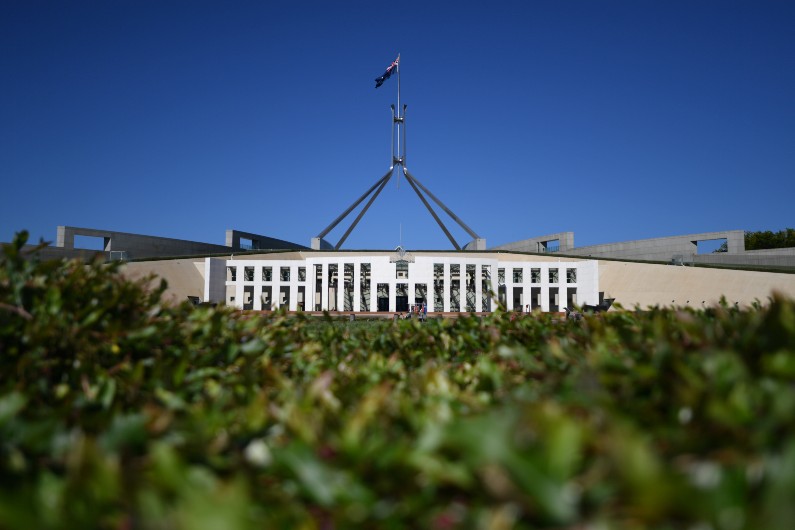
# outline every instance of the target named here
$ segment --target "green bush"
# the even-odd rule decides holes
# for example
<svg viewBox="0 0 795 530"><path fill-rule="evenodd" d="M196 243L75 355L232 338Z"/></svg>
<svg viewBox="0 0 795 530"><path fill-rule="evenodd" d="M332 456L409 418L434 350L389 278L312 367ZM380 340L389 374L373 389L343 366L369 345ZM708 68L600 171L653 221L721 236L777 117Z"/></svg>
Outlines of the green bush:
<svg viewBox="0 0 795 530"><path fill-rule="evenodd" d="M791 228L787 228L778 232L766 231L746 231L744 235L745 243L745 250L772 249L795 247L795 229Z"/></svg>
<svg viewBox="0 0 795 530"><path fill-rule="evenodd" d="M513 318L501 312L485 318L371 323L323 321L279 312L264 316L210 308L162 304L159 292L121 277L117 265L38 261L21 255L24 233L0 256L0 528L543 528L792 529L795 517L795 302L777 297L751 311L719 306L702 311L658 309L645 312L616 311L575 321L559 321L542 314Z"/></svg>

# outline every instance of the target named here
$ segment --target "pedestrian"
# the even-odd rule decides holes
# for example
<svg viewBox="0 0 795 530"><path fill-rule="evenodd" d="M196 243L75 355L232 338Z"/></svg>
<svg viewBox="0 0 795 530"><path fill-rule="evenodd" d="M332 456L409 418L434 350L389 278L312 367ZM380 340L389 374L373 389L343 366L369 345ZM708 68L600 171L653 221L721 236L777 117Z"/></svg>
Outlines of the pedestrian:
<svg viewBox="0 0 795 530"><path fill-rule="evenodd" d="M422 315L421 320L424 322L426 320L427 314L427 307L425 302L423 302L422 305Z"/></svg>

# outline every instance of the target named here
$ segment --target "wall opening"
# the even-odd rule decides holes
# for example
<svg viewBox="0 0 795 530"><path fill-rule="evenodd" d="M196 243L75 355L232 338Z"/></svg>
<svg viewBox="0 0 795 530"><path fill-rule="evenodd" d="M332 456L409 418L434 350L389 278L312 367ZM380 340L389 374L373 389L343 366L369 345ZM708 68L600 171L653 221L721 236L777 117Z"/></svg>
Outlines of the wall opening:
<svg viewBox="0 0 795 530"><path fill-rule="evenodd" d="M360 270L360 311L370 311L370 299L371 265L368 263L362 263Z"/></svg>
<svg viewBox="0 0 795 530"><path fill-rule="evenodd" d="M281 286L279 294L279 306L282 307L289 308L290 302L290 286Z"/></svg>
<svg viewBox="0 0 795 530"><path fill-rule="evenodd" d="M397 283L395 292L396 296L396 311L401 312L408 312L409 308L408 293L408 284L404 283Z"/></svg>
<svg viewBox="0 0 795 530"><path fill-rule="evenodd" d="M524 289L521 287L514 287L512 295L512 309L515 311L523 311L523 307Z"/></svg>
<svg viewBox="0 0 795 530"><path fill-rule="evenodd" d="M343 311L353 311L354 301L354 265L352 264L344 264L343 271Z"/></svg>
<svg viewBox="0 0 795 530"><path fill-rule="evenodd" d="M377 310L380 312L385 312L389 311L389 284L383 283L377 283Z"/></svg>
<svg viewBox="0 0 795 530"><path fill-rule="evenodd" d="M476 292L475 283L476 267L473 263L472 265L466 265L465 285L466 287L466 312L474 312L476 309Z"/></svg>
<svg viewBox="0 0 795 530"><path fill-rule="evenodd" d="M549 312L560 312L559 305L559 288L555 287L549 289Z"/></svg>
<svg viewBox="0 0 795 530"><path fill-rule="evenodd" d="M306 290L305 286L299 286L297 294L297 311L305 311L305 306Z"/></svg>
<svg viewBox="0 0 795 530"><path fill-rule="evenodd" d="M727 247L728 243L726 238L719 238L710 240L696 241L696 245L697 249L696 253L700 255L705 254L727 252Z"/></svg>
<svg viewBox="0 0 795 530"><path fill-rule="evenodd" d="M252 310L254 302L254 286L245 286L243 293L243 303L242 305L244 310Z"/></svg>
<svg viewBox="0 0 795 530"><path fill-rule="evenodd" d="M94 236L74 235L74 248L101 251L110 250L110 238Z"/></svg>
<svg viewBox="0 0 795 530"><path fill-rule="evenodd" d="M248 238L244 238L242 236L239 240L239 247L244 250L250 250L254 248L252 239Z"/></svg>
<svg viewBox="0 0 795 530"><path fill-rule="evenodd" d="M415 290L414 303L418 305L426 302L427 292L427 284L415 284Z"/></svg>
<svg viewBox="0 0 795 530"><path fill-rule="evenodd" d="M541 287L531 287L531 301L530 305L532 311L541 307Z"/></svg>
<svg viewBox="0 0 795 530"><path fill-rule="evenodd" d="M481 270L481 278L482 286L481 284L482 302L481 311L486 312L491 312L491 300L492 288L490 284L491 274L491 267L488 265L484 265Z"/></svg>
<svg viewBox="0 0 795 530"><path fill-rule="evenodd" d="M567 306L565 306L571 310L574 310L574 308L577 304L577 288L569 287L567 290Z"/></svg>
<svg viewBox="0 0 795 530"><path fill-rule="evenodd" d="M551 240L539 242L539 252L555 252L559 251L560 247L560 242L559 238L554 240Z"/></svg>
<svg viewBox="0 0 795 530"><path fill-rule="evenodd" d="M261 294L261 304L262 310L267 311L272 310L272 302L273 304L272 295L272 286L263 286Z"/></svg>
<svg viewBox="0 0 795 530"><path fill-rule="evenodd" d="M329 264L328 267L328 311L338 311L337 302L338 274L338 264Z"/></svg>
<svg viewBox="0 0 795 530"><path fill-rule="evenodd" d="M434 312L444 312L444 264L434 264Z"/></svg>

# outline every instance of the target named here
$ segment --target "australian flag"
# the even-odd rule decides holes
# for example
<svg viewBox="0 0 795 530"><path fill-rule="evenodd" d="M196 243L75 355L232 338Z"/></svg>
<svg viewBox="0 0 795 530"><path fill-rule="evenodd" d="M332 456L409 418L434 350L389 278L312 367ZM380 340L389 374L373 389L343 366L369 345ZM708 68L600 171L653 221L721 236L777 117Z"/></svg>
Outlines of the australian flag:
<svg viewBox="0 0 795 530"><path fill-rule="evenodd" d="M374 80L376 83L375 88L379 87L383 84L386 79L390 78L393 73L397 70L400 57L398 56L396 60L388 66L384 74Z"/></svg>

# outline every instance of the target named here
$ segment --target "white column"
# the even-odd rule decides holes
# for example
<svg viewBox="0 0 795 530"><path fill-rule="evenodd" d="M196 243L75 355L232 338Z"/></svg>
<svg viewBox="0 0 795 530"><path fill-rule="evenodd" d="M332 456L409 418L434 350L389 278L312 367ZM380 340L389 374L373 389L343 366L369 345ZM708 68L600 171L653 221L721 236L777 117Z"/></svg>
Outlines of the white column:
<svg viewBox="0 0 795 530"><path fill-rule="evenodd" d="M344 262L340 262L338 265L337 292L336 291L337 305L337 311L343 311L344 307L344 291L345 287L344 280Z"/></svg>
<svg viewBox="0 0 795 530"><path fill-rule="evenodd" d="M235 307L239 309L243 309L244 286L242 280L242 267L238 267L235 285Z"/></svg>
<svg viewBox="0 0 795 530"><path fill-rule="evenodd" d="M298 267L291 265L290 268L289 295L290 298L289 303L289 311L296 311L298 304L298 287L297 283L298 277Z"/></svg>
<svg viewBox="0 0 795 530"><path fill-rule="evenodd" d="M360 301L361 295L361 281L360 277L361 271L361 264L358 262L354 262L353 277L352 279L353 283L353 309L356 313L361 311L361 305Z"/></svg>
<svg viewBox="0 0 795 530"><path fill-rule="evenodd" d="M321 311L328 309L328 300L329 272L329 268L328 263L320 263L321 267L321 290L320 294L321 298Z"/></svg>
<svg viewBox="0 0 795 530"><path fill-rule="evenodd" d="M428 312L435 311L434 302L435 297L434 280L434 264L432 260L429 264L430 272L427 277L426 287L426 305Z"/></svg>
<svg viewBox="0 0 795 530"><path fill-rule="evenodd" d="M252 294L253 298L253 309L258 311L262 311L262 304L261 293L263 284L262 283L262 265L256 265L254 268L254 293Z"/></svg>
<svg viewBox="0 0 795 530"><path fill-rule="evenodd" d="M477 264L475 268L475 277L473 280L475 283L475 308L476 312L482 312L482 302L483 298L482 285L482 278L483 264Z"/></svg>
<svg viewBox="0 0 795 530"><path fill-rule="evenodd" d="M549 273L550 267L546 266L541 268L541 291L540 295L541 299L541 310L544 312L549 312L550 308L549 299L549 289L551 285L549 282Z"/></svg>

